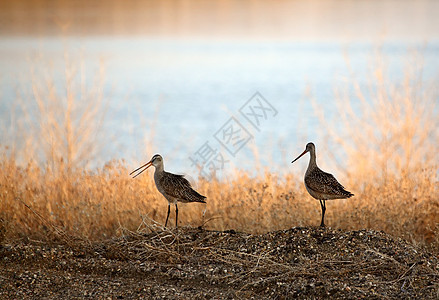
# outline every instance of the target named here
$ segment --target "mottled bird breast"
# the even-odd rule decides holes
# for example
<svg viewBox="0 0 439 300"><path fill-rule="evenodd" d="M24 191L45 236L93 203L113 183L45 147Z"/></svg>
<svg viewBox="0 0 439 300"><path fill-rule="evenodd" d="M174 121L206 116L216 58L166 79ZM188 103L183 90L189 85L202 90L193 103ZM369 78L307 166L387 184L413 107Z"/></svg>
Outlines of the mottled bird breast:
<svg viewBox="0 0 439 300"><path fill-rule="evenodd" d="M154 177L157 188L165 197L168 201L173 202L177 201L182 202L200 202L205 203L204 199L206 199L206 197L193 190L188 180L183 177L183 175L178 175L163 171L159 173L154 174Z"/></svg>
<svg viewBox="0 0 439 300"><path fill-rule="evenodd" d="M321 170L317 167L308 170L305 176L305 185L310 195L317 199L322 200L339 199L348 198L354 195L353 194L345 190L343 186L339 183L333 175L325 172Z"/></svg>

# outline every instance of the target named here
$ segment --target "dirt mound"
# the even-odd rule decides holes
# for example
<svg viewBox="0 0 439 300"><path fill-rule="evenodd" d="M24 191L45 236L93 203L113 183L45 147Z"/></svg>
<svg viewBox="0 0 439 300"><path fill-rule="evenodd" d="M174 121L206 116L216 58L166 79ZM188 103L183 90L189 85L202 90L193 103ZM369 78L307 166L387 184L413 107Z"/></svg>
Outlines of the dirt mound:
<svg viewBox="0 0 439 300"><path fill-rule="evenodd" d="M373 299L410 297L436 300L439 296L439 258L382 232L364 230L347 232L328 228L295 228L258 235L239 233L233 231L219 232L193 228L181 228L177 230L144 233L126 231L122 237L98 243L88 243L80 240L54 245L31 242L4 245L0 250L0 298L111 298L115 299L160 298L200 299L209 298L325 298L362 298Z"/></svg>

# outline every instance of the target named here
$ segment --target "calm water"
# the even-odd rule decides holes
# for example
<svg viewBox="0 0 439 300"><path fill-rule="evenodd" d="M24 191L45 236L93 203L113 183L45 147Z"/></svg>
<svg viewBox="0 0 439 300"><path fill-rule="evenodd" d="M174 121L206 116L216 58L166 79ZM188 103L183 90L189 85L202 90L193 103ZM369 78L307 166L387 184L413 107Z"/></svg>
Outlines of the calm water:
<svg viewBox="0 0 439 300"><path fill-rule="evenodd" d="M352 70L360 84L366 84L375 66L377 44L363 43L292 42L267 40L256 41L220 40L128 38L98 38L94 37L63 40L52 38L0 38L1 97L0 108L3 145L12 139L10 113L14 106L17 90L25 94L30 92L30 70L32 65L36 70L50 69L54 77L61 82L64 66L64 55L67 51L74 62L82 61L85 65L87 82L91 83L101 60L105 68L105 93L109 100L109 105L102 134L107 143L104 153L92 164L99 165L112 158L126 158L131 165L143 162L156 153L162 153L169 170L195 173L190 159L206 142L228 161L225 166L238 165L245 169L253 168L253 149L257 149L264 167L271 161L286 168L291 160L302 151L307 141L313 140L318 144L322 137L319 133L323 131L315 115L307 93L308 88L319 105L328 116L335 116L334 99L334 89L350 86ZM439 42L421 43L400 41L381 45L391 79L397 82L413 59L413 52L421 54L424 64L424 79L434 80L439 68ZM226 132L219 131L233 115L252 138L241 149L232 154L221 145L219 133L226 140ZM238 111L258 91L272 107L257 129ZM145 148L145 143L153 132L154 136L152 149ZM235 143L241 140L235 136ZM238 148L239 144L231 147Z"/></svg>

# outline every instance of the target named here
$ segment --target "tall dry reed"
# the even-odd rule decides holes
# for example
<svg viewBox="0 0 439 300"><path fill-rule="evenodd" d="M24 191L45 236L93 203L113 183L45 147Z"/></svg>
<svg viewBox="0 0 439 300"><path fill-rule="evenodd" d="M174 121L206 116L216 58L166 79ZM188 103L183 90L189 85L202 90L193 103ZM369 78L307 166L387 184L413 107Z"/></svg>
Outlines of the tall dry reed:
<svg viewBox="0 0 439 300"><path fill-rule="evenodd" d="M356 197L344 200L328 201L327 224L333 227L347 229L372 228L423 243L439 246L439 199L437 145L438 139L437 96L409 77L396 84L386 81L383 72L378 70L369 91L365 93L354 81L355 97L348 93L338 98L340 116L335 120L328 120L321 111L315 110L322 123L329 130L328 141L344 151L347 168L341 168L342 182ZM135 179L129 177L130 168L124 161L112 161L100 168L91 170L85 167L90 140L82 141L79 134L89 134L87 124L94 128L94 118L79 113L79 119L74 118L77 93L68 87L66 95L60 96L52 84L39 85L35 80L34 93L40 116L35 135L41 139L45 164L38 164L33 158L21 164L3 148L0 160L0 221L1 237L5 240L20 237L55 238L61 234L96 240L116 235L122 227L135 230L144 222L164 222L168 204L156 189L150 171ZM235 170L233 175L221 180L208 181L201 179L197 182L199 192L207 196L207 204L180 204L180 225L201 226L211 229L232 229L255 233L298 226L315 226L319 224L320 205L307 194L301 178L290 175L283 176L266 171L252 177L244 171ZM90 104L91 113L100 103ZM72 82L68 73L66 86ZM58 107L57 99L65 103ZM329 150L318 152L327 155ZM44 90L48 97L41 97Z"/></svg>
<svg viewBox="0 0 439 300"><path fill-rule="evenodd" d="M19 160L24 162L34 160L44 167L56 171L73 170L79 168L84 168L97 157L107 141L102 138L105 134L102 129L108 103L104 95L104 68L102 62L91 79L87 79L87 71L82 58L70 58L68 51L64 55L65 69L61 72L51 69L41 62L37 61L31 67L31 80L30 93L26 92L27 85L18 93L18 113L21 117L12 126L17 127L19 132L13 142L15 146L13 155Z"/></svg>
<svg viewBox="0 0 439 300"><path fill-rule="evenodd" d="M423 79L422 66L414 63L406 67L407 72L402 76L400 81L390 80L385 64L382 60L374 70L368 84L362 86L355 78L355 74L351 74L350 84L346 89L337 91L335 101L338 113L332 120L314 105L322 127L326 128L323 139L346 158L346 163L341 168L345 174L346 184L357 195L346 208L343 201L333 203L341 213L337 219L336 226L351 228L365 227L384 230L413 240L438 241L439 219L439 158L437 150L439 139L439 92L434 82L428 83Z"/></svg>

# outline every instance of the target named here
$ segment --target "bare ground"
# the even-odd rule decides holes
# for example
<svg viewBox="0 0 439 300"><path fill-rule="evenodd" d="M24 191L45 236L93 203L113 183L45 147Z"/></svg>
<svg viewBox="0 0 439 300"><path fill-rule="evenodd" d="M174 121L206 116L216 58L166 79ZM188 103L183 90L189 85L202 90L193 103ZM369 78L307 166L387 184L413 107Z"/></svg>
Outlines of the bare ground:
<svg viewBox="0 0 439 300"><path fill-rule="evenodd" d="M439 258L400 239L394 238L384 233L369 230L347 231L306 227L272 232L260 235L254 235L232 231L220 232L194 228L183 228L162 231L135 232L125 231L122 237L94 243L78 239L63 239L58 243L45 243L29 240L0 245L0 299L73 299L78 298L101 299L127 299L150 298L183 299L230 298L254 299L319 298L342 299L346 298L383 299L411 298L416 299L439 299Z"/></svg>

